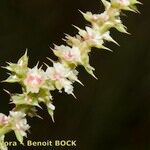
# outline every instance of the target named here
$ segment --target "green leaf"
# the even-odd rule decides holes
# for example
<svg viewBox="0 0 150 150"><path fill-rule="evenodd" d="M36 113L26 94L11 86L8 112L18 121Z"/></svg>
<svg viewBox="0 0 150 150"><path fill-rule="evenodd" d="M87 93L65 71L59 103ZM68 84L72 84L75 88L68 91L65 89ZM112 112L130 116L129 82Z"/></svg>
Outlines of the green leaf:
<svg viewBox="0 0 150 150"><path fill-rule="evenodd" d="M142 3L136 0L130 0L131 5L138 4L142 4Z"/></svg>
<svg viewBox="0 0 150 150"><path fill-rule="evenodd" d="M106 0L101 0L106 9L108 9L110 6L110 2L109 2Z"/></svg>
<svg viewBox="0 0 150 150"><path fill-rule="evenodd" d="M6 82L11 83L20 82L20 79L15 75L10 75L7 79L2 82Z"/></svg>
<svg viewBox="0 0 150 150"><path fill-rule="evenodd" d="M85 13L79 10L81 14L82 14L85 19L86 20L90 22L92 22L92 13L91 12L87 12Z"/></svg>
<svg viewBox="0 0 150 150"><path fill-rule="evenodd" d="M26 51L24 55L18 60L18 65L22 66L23 67L27 67L28 66L28 62L27 49L26 50Z"/></svg>
<svg viewBox="0 0 150 150"><path fill-rule="evenodd" d="M47 107L49 115L51 116L53 122L55 122L54 119L54 110L51 109Z"/></svg>
<svg viewBox="0 0 150 150"><path fill-rule="evenodd" d="M118 24L114 26L118 31L124 33L129 34L131 33L128 33L126 29L128 29L122 24Z"/></svg>
<svg viewBox="0 0 150 150"><path fill-rule="evenodd" d="M16 130L14 131L17 139L20 143L20 144L24 145L23 142L23 137L19 131Z"/></svg>
<svg viewBox="0 0 150 150"><path fill-rule="evenodd" d="M89 65L85 67L86 71L96 79L98 78L94 75L93 70L96 70L91 66Z"/></svg>

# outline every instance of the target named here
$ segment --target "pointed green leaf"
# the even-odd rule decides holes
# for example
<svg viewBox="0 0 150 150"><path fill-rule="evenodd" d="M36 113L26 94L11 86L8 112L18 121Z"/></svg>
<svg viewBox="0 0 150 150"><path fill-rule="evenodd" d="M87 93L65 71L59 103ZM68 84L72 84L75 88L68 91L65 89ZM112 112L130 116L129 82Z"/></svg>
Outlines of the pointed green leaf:
<svg viewBox="0 0 150 150"><path fill-rule="evenodd" d="M19 131L16 130L14 131L17 139L20 143L20 144L24 145L23 142L23 137Z"/></svg>
<svg viewBox="0 0 150 150"><path fill-rule="evenodd" d="M53 122L55 122L54 119L54 110L53 110L49 108L47 108L48 110L48 112L51 117Z"/></svg>
<svg viewBox="0 0 150 150"><path fill-rule="evenodd" d="M15 75L10 75L7 79L2 82L6 82L11 83L20 82L20 79Z"/></svg>
<svg viewBox="0 0 150 150"><path fill-rule="evenodd" d="M124 33L129 34L126 29L126 27L122 24L118 24L114 26L118 31Z"/></svg>

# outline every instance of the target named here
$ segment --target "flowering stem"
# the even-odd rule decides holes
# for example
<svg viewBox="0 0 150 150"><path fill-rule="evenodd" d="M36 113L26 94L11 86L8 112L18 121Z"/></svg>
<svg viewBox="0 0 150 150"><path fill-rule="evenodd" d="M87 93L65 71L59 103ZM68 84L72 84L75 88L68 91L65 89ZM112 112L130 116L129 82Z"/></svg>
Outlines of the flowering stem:
<svg viewBox="0 0 150 150"><path fill-rule="evenodd" d="M81 29L75 26L78 30L78 34L74 36L66 35L65 40L68 45L59 45L61 46L54 45L53 52L58 57L58 61L54 61L49 58L48 59L52 62L53 66L46 65L47 67L45 71L37 64L35 67L31 68L28 67L28 61L27 50L25 53L18 61L17 63L8 63L8 66L4 67L11 72L10 76L4 81L11 83L19 83L22 88L22 94L11 94L11 103L15 103L15 107L7 117L3 114L0 115L0 137L13 130L14 131L19 142L23 145L23 137L27 136L26 131L31 127L27 124L26 115L31 117L35 116L39 117L37 113L37 107L41 108L40 103L44 103L46 105L48 112L54 122L54 113L55 107L53 104L53 98L51 94L52 91L57 90L60 92L63 90L68 94L75 96L73 92L73 83L77 82L83 85L78 78L78 72L75 68L79 65L82 65L88 73L97 79L97 78L94 74L94 68L90 65L89 61L89 53L91 52L91 48L94 47L101 49L111 50L104 45L106 41L112 42L118 45L118 44L110 35L110 28L116 28L120 32L124 33L128 33L120 18L120 14L125 10L134 12L138 12L136 5L141 3L136 0L111 0L109 1L105 0L101 0L105 7L105 11L100 14L93 14L90 12L85 13L81 12L84 17L92 25L84 27L86 29Z"/></svg>

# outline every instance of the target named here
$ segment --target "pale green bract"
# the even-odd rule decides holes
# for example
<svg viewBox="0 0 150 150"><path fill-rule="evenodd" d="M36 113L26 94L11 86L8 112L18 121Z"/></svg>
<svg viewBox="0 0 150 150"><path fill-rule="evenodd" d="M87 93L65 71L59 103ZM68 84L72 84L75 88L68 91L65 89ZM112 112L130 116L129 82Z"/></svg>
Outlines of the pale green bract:
<svg viewBox="0 0 150 150"><path fill-rule="evenodd" d="M54 61L49 58L48 59L52 62L53 66L46 65L46 70L45 70L37 64L35 67L31 68L28 67L28 61L27 50L25 53L18 61L17 63L10 63L5 67L10 73L9 77L3 82L15 83L19 83L22 88L22 94L10 94L7 90L11 97L11 103L15 104L15 108L11 111L8 116L0 113L0 150L7 150L7 147L4 142L4 138L7 133L14 130L17 140L23 145L23 137L27 137L27 132L30 127L27 123L26 116L34 117L35 116L40 117L37 113L37 107L41 108L40 104L43 103L46 105L48 112L54 122L54 113L55 107L53 103L53 98L50 91L58 90L60 92L64 91L68 94L75 96L73 92L73 83L77 82L83 85L78 78L78 72L76 68L79 65L83 66L88 73L97 79L94 73L94 68L90 65L89 60L89 54L94 47L111 51L110 49L105 46L105 41L113 42L118 45L118 43L111 37L110 32L110 28L116 28L120 32L124 33L128 33L126 28L123 24L121 20L120 15L124 9L133 12L139 12L135 4L142 4L136 0L101 0L104 5L105 9L104 13L98 14L93 14L90 12L85 13L80 11L85 19L92 24L84 29L74 26L78 30L78 34L74 36L66 35L64 41L66 41L67 45L54 45L53 52L58 57L58 61Z"/></svg>

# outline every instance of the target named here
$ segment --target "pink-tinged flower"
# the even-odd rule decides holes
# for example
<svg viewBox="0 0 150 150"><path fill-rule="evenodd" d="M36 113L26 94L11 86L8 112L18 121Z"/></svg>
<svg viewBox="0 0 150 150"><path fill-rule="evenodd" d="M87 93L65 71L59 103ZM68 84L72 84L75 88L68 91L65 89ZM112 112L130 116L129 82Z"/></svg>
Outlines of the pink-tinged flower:
<svg viewBox="0 0 150 150"><path fill-rule="evenodd" d="M46 71L46 73L47 77L51 79L52 80L60 80L64 78L67 78L70 72L71 71L62 64L60 63L55 63L54 62L53 67L48 67Z"/></svg>
<svg viewBox="0 0 150 150"><path fill-rule="evenodd" d="M68 51L64 52L64 58L69 61L80 61L80 51L78 47L74 47Z"/></svg>
<svg viewBox="0 0 150 150"><path fill-rule="evenodd" d="M39 90L44 83L46 78L45 77L44 71L42 69L38 69L36 65L33 69L29 69L26 77L24 81L24 83L27 89L27 92L38 93L39 91Z"/></svg>
<svg viewBox="0 0 150 150"><path fill-rule="evenodd" d="M81 11L80 11L82 15L83 15L86 20L92 23L92 25L95 25L95 23L99 23L97 24L108 21L109 17L110 17L108 13L108 9L109 11L111 7L111 3L106 0L101 0L105 7L105 11L103 13L99 14L93 14L90 12L89 11L85 13Z"/></svg>
<svg viewBox="0 0 150 150"><path fill-rule="evenodd" d="M96 46L101 47L102 46L104 42L102 38L102 37L99 32L92 28L86 26L86 28L85 26L86 30L82 30L78 28L79 30L79 35L81 35L85 41L88 41L86 42L92 45L92 46Z"/></svg>
<svg viewBox="0 0 150 150"><path fill-rule="evenodd" d="M16 111L17 112L13 111L10 111L10 113L9 117L12 127L12 129L18 133L22 136L28 137L27 136L27 135L26 131L29 130L30 127L27 123L27 121L25 117L27 115L25 113Z"/></svg>
<svg viewBox="0 0 150 150"><path fill-rule="evenodd" d="M109 14L108 16L107 11L103 12L105 13L98 14L94 14L92 15L92 19L93 21L103 23L109 20Z"/></svg>
<svg viewBox="0 0 150 150"><path fill-rule="evenodd" d="M23 136L27 137L27 133L25 132L31 127L27 124L27 120L25 119L20 120L17 124L16 122L16 130L18 130L22 136Z"/></svg>
<svg viewBox="0 0 150 150"><path fill-rule="evenodd" d="M62 46L56 46L55 44L54 52L57 56L62 58L68 61L73 62L81 62L81 56L80 49L78 47L74 46L72 48L68 46L60 45Z"/></svg>
<svg viewBox="0 0 150 150"><path fill-rule="evenodd" d="M0 113L0 125L4 125L8 124L8 117L2 113Z"/></svg>
<svg viewBox="0 0 150 150"><path fill-rule="evenodd" d="M47 77L49 79L55 82L54 83L54 84L57 90L58 89L61 93L62 88L64 88L65 92L69 94L73 94L73 87L72 85L73 81L70 81L69 78L75 79L75 74L73 74L72 70L69 70L71 69L65 67L63 64L59 63L55 63L54 62L53 67L48 67L46 71Z"/></svg>

